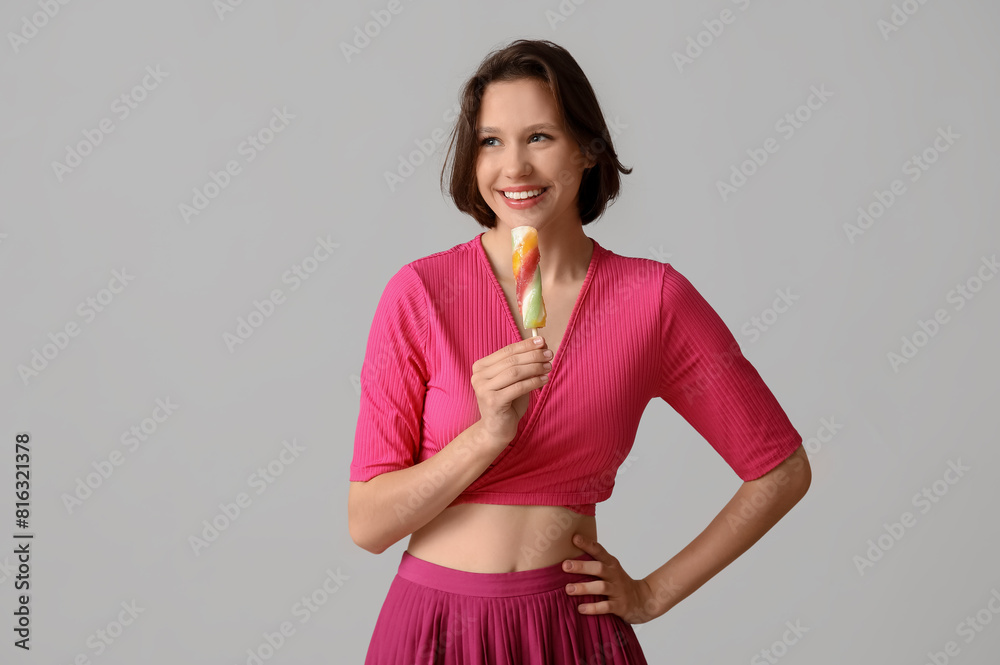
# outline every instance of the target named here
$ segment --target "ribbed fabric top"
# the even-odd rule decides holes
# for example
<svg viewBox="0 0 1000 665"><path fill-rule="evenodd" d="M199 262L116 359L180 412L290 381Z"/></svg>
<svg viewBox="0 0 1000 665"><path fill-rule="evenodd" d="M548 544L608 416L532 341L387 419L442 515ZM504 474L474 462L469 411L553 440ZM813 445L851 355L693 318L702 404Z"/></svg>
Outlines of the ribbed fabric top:
<svg viewBox="0 0 1000 665"><path fill-rule="evenodd" d="M664 400L695 428L744 482L761 476L788 457L803 441L720 317L686 278L668 263L614 254L595 241L591 263L544 387L530 393L528 409L519 422L515 438L452 504L561 505L586 515L595 515L595 504L611 497L616 472L631 450L642 412L655 396ZM374 314L361 372L361 400L349 480L362 481L427 460L481 417L471 382L472 363L522 338L478 235L471 240L405 265L388 281Z"/></svg>

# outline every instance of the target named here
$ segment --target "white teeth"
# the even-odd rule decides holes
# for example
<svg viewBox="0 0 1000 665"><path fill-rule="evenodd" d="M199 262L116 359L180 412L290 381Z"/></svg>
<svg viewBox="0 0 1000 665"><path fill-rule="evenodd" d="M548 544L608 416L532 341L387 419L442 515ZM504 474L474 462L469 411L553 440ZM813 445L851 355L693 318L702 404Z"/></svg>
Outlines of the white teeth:
<svg viewBox="0 0 1000 665"><path fill-rule="evenodd" d="M524 199L533 197L538 195L544 190L540 189L532 190L518 192L504 192L505 197L511 199Z"/></svg>

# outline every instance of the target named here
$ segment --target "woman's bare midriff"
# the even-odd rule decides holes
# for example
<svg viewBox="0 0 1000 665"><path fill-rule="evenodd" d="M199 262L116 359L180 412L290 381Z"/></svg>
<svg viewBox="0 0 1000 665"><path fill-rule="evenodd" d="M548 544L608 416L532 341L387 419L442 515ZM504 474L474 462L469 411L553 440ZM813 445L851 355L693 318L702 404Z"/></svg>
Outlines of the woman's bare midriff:
<svg viewBox="0 0 1000 665"><path fill-rule="evenodd" d="M572 544L573 535L578 533L597 541L596 517L580 514L560 506L533 506L482 504L468 503L448 507L430 522L410 536L407 550L412 556L446 567L469 572L490 573L504 573L547 567L581 555L584 551Z"/></svg>

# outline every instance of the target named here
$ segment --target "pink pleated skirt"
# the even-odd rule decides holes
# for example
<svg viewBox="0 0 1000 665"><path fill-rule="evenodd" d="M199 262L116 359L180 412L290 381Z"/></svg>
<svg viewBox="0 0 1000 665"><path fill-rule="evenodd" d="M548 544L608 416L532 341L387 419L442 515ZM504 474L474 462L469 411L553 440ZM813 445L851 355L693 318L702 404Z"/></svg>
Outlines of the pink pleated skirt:
<svg viewBox="0 0 1000 665"><path fill-rule="evenodd" d="M647 663L631 625L615 614L585 615L578 613L577 605L607 599L599 595L571 596L565 592L566 583L596 581L598 577L562 571L562 562L547 567L507 573L475 573L448 568L417 558L405 551L376 622L364 665L643 665ZM586 552L578 560L594 560Z"/></svg>

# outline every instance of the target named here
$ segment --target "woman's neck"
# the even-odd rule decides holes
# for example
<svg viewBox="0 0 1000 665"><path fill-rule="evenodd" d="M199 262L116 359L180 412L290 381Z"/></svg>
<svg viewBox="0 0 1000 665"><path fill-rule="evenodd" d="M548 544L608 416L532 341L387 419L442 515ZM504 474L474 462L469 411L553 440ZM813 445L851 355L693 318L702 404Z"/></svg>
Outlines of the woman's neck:
<svg viewBox="0 0 1000 665"><path fill-rule="evenodd" d="M584 233L582 225L564 225L560 228L543 227L538 231L539 239L540 267L543 283L554 284L578 282L586 277L595 243ZM499 279L503 276L503 281L514 280L511 271L511 245L510 228L498 220L497 225L482 234L482 244Z"/></svg>

